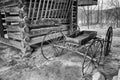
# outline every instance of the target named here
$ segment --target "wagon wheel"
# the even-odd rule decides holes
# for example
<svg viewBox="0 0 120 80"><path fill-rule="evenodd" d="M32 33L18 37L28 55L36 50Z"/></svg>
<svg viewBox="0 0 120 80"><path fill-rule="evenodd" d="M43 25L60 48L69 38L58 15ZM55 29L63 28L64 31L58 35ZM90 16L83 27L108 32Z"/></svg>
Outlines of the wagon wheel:
<svg viewBox="0 0 120 80"><path fill-rule="evenodd" d="M102 54L102 48L103 46L101 40L97 39L94 39L90 44L88 47L86 52L85 53L83 60L82 68L82 72L83 76L87 74L90 74L92 71L94 67L98 67L101 60Z"/></svg>
<svg viewBox="0 0 120 80"><path fill-rule="evenodd" d="M104 45L104 56L110 55L109 54L109 53L111 49L112 40L113 34L113 28L111 27L109 27L106 34Z"/></svg>
<svg viewBox="0 0 120 80"><path fill-rule="evenodd" d="M59 30L55 31L55 29L53 32L53 30L49 32L43 37L43 39L41 45L41 52L44 58L48 60L53 57L60 55L63 51L63 49L55 46L55 45L60 46L60 45L64 45L65 39L64 38L64 34Z"/></svg>

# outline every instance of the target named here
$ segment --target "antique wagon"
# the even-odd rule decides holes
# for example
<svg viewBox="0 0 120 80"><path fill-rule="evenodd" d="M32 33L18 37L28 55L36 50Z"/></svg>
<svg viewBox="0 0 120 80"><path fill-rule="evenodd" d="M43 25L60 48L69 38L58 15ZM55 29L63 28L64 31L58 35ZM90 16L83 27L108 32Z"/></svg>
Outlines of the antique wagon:
<svg viewBox="0 0 120 80"><path fill-rule="evenodd" d="M49 59L48 56L48 52L45 56L46 50L42 49L46 47L45 46L47 42L47 46L51 44L52 48L55 49L54 47L59 48L57 52L61 53L62 51L67 50L71 51L72 52L78 53L83 56L84 59L82 69L84 75L86 68L84 67L89 66L84 63L89 62L88 64L95 61L99 64L100 60L102 56L102 50L104 54L104 55L108 53L109 53L111 45L112 39L112 27L109 27L105 39L103 39L96 37L97 33L94 31L81 31L78 29L77 22L78 5L80 6L91 5L95 4L96 5L97 0L0 0L0 43L2 43L15 47L19 49L24 53L31 52L32 50L32 46L36 44L41 43L40 48L41 46L41 52L44 58ZM82 47L80 48L83 44L86 49L87 49L83 55L79 50L75 49L80 49L84 50ZM97 47L99 48L94 50L96 51L94 52L92 51L92 47L96 48ZM88 60L86 62L86 59L90 59ZM60 44L58 43L62 43L62 45Z"/></svg>

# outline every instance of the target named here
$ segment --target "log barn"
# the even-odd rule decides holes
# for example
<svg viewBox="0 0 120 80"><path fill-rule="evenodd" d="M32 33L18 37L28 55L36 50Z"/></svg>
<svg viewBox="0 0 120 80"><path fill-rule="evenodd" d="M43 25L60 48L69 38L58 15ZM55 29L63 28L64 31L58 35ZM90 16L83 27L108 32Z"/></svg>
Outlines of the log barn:
<svg viewBox="0 0 120 80"><path fill-rule="evenodd" d="M78 6L82 6L91 5L95 4L96 6L97 0L0 0L0 36L1 34L0 42L8 45L13 46L19 49L23 52L26 53L27 51L31 51L31 46L37 44L41 42L43 37L48 31L56 29L60 29L66 34L70 34L74 31L77 30L77 25L78 19L77 21ZM55 35L53 34L51 34L50 38L52 38L52 35Z"/></svg>

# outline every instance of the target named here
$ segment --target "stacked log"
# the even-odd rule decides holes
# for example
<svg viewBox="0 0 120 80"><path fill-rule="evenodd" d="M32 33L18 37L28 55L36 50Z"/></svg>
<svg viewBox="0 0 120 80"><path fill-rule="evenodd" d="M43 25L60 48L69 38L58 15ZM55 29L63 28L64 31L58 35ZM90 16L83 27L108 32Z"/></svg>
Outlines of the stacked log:
<svg viewBox="0 0 120 80"><path fill-rule="evenodd" d="M57 30L61 29L65 34L67 34L69 25L70 24L68 19L70 19L68 15L71 9L69 9L71 5L71 0L57 0L59 1L53 0L5 0L1 0L0 3L2 6L0 6L2 14L5 15L2 19L5 23L3 23L4 27L5 27L4 31L6 31L8 36L9 40L11 40L13 45L17 46L17 48L21 49L21 51L25 53L29 51L31 51L31 46L38 43L42 42L43 36L49 32L51 30ZM54 34L51 34L51 40L53 36L54 38ZM59 35L57 32L56 35L57 33L59 37ZM16 44L13 43L18 43Z"/></svg>

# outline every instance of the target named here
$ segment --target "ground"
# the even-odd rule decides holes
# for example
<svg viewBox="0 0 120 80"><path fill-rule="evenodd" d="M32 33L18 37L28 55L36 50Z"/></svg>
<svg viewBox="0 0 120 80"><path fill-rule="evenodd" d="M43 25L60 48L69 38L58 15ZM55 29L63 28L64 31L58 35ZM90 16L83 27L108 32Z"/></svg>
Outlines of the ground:
<svg viewBox="0 0 120 80"><path fill-rule="evenodd" d="M3 44L1 44L0 47L1 52L0 53L0 80L81 80L81 67L82 57L74 53L70 52L65 52L68 54L65 54L50 61L45 60L41 54L41 51L39 47L34 53L33 53L31 57L25 59L20 57L22 55L18 55L20 54L20 51L14 48L7 46ZM110 55L106 57L103 65L101 65L96 69L101 72L105 75L108 80L112 80L112 77L115 75L117 75L120 63L120 30L119 28L115 28L117 29L114 29L114 34L111 51ZM99 28L99 25L95 25L97 26L93 26L88 30L94 30L98 32L98 36L102 38L104 38L106 33L106 31L108 27L103 28ZM81 30L87 30L87 27L80 27ZM92 65L88 71L89 73L92 68L94 67ZM90 80L91 80L91 76L87 76Z"/></svg>

